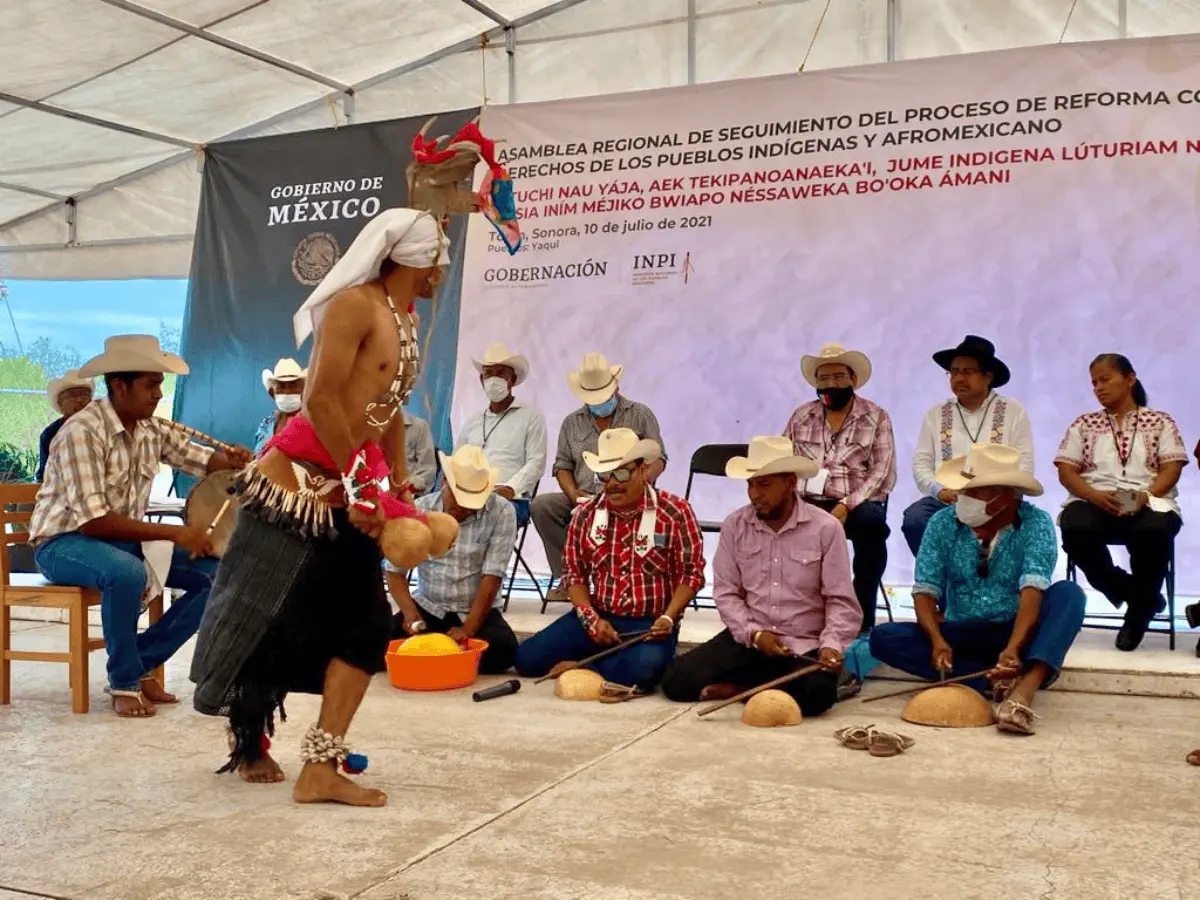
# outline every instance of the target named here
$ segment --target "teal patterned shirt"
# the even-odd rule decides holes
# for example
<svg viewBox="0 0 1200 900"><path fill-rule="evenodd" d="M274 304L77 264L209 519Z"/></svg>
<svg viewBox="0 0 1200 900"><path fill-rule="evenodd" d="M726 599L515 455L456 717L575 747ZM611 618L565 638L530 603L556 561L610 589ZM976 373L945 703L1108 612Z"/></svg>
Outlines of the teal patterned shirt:
<svg viewBox="0 0 1200 900"><path fill-rule="evenodd" d="M941 510L930 519L917 556L913 593L933 595L949 621L1007 621L1016 617L1020 591L1029 586L1045 591L1050 585L1057 559L1057 539L1053 520L1049 514L1027 502L1021 502L1019 510L1020 526L1007 528L999 537L989 559L987 577L979 577L980 543L972 529L958 522L953 505Z"/></svg>

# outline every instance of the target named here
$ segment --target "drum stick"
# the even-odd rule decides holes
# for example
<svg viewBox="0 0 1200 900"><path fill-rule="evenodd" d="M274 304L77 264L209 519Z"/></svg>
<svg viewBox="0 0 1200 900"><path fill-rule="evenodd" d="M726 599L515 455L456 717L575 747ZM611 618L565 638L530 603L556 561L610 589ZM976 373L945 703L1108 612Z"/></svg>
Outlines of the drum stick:
<svg viewBox="0 0 1200 900"><path fill-rule="evenodd" d="M920 692L931 687L955 684L974 679L987 675L993 668L983 670L954 678L941 680L937 685L924 682L916 686L893 692L861 699L862 703L868 703L912 693Z"/></svg>
<svg viewBox="0 0 1200 900"><path fill-rule="evenodd" d="M732 697L714 704L698 712L698 716L703 717L742 700L747 699L759 693L788 683L822 668L821 664L817 663L802 668L753 688L744 691Z"/></svg>
<svg viewBox="0 0 1200 900"><path fill-rule="evenodd" d="M609 656L629 647L637 644L649 638L653 630L648 630L623 636L628 638L621 643L577 662L569 667L558 672L552 671L546 675L536 679L534 683L538 684L557 677L565 672L584 667L592 663Z"/></svg>
<svg viewBox="0 0 1200 900"><path fill-rule="evenodd" d="M210 536L218 525L230 507L233 501L232 497L225 500L211 523L206 527L206 533Z"/></svg>

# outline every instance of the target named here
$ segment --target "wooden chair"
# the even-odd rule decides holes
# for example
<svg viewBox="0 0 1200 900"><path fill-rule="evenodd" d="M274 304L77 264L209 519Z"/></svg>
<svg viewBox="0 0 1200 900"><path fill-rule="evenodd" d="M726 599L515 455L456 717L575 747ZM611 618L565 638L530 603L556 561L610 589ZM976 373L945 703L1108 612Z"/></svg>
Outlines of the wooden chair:
<svg viewBox="0 0 1200 900"><path fill-rule="evenodd" d="M40 484L0 484L0 589L0 706L11 703L11 662L15 660L67 663L69 667L73 713L87 713L90 707L89 652L106 647L103 638L90 638L88 627L88 608L100 605L101 595L98 590L73 586L53 585L37 574L15 574L10 572L10 547L28 541L28 526L33 514L27 509L35 500ZM68 611L69 652L25 651L12 649L11 607L64 609ZM162 617L163 601L161 596L150 604L149 615L151 624ZM163 672L161 668L152 673L162 684ZM15 511L23 506L27 511Z"/></svg>

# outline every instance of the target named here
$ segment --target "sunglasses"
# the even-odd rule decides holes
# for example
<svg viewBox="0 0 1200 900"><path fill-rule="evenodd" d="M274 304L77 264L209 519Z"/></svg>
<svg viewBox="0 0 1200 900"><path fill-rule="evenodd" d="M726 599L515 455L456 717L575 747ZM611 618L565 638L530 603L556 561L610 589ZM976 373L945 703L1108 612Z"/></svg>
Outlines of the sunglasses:
<svg viewBox="0 0 1200 900"><path fill-rule="evenodd" d="M598 480L602 483L608 483L611 479L619 483L626 483L630 481L635 473L633 469L623 467L607 473L597 473Z"/></svg>

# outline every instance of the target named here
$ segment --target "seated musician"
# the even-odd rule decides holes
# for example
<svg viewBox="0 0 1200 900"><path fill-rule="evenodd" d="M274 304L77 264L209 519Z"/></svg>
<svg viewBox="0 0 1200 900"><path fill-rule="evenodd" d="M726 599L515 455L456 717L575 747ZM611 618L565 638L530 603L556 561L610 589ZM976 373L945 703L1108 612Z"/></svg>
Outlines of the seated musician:
<svg viewBox="0 0 1200 900"><path fill-rule="evenodd" d="M205 524L174 525L143 522L154 477L163 462L194 476L245 465L250 457L248 450L229 455L192 442L153 414L162 398L163 373L186 375L189 370L182 358L162 351L154 336L134 335L107 338L103 354L87 362L80 370L81 377L104 376L108 396L96 400L70 418L54 441L31 521L30 536L39 570L52 582L101 590L103 633L107 645L109 692L118 717L154 716L156 704L177 702L149 675L173 655L198 629L217 565ZM137 629L149 578L142 554L142 542L172 541L176 546L165 586L183 591L163 618L140 634Z"/></svg>
<svg viewBox="0 0 1200 900"><path fill-rule="evenodd" d="M596 662L593 668L609 682L605 690L616 700L644 696L655 688L674 655L679 622L695 594L705 583L702 534L688 501L649 486L662 452L658 442L640 438L629 428L611 428L599 435L597 452L584 451L582 457L589 470L597 475L603 491L580 505L567 530L563 579L575 609L525 641L517 652L517 671L524 677L540 677L559 664L581 660L621 642L623 635L652 630L653 637Z"/></svg>
<svg viewBox="0 0 1200 900"><path fill-rule="evenodd" d="M511 504L496 490L499 474L479 447L464 446L451 457L440 454L445 482L439 492L421 497L415 502L418 509L443 511L458 521L460 529L456 544L443 556L426 560L417 567L417 590L410 592L407 574L387 562L387 587L399 608L392 636L397 639L428 631L447 634L460 643L474 637L489 644L480 661L481 674L504 674L513 664L518 642L514 632L494 604L507 569L516 534L516 516Z"/></svg>
<svg viewBox="0 0 1200 900"><path fill-rule="evenodd" d="M300 411L307 377L307 370L302 368L294 359L286 358L278 360L274 370L266 369L262 371L263 386L276 405L276 411L266 417L260 425L255 436L254 454L260 454L269 440L283 429L295 414Z"/></svg>
<svg viewBox="0 0 1200 900"><path fill-rule="evenodd" d="M955 493L956 502L931 517L917 556L913 595L917 621L879 624L870 635L870 652L880 661L917 677L936 681L940 675L959 677L989 670L966 683L984 693L991 681L998 729L1019 734L1034 734L1034 694L1056 680L1068 651L1083 625L1086 603L1082 588L1070 581L1052 583L1057 557L1057 540L1052 516L1022 499L1022 495L1041 496L1043 486L1025 469L1020 449L993 443L976 443L965 457L954 458L936 469L937 482Z"/></svg>
<svg viewBox="0 0 1200 900"><path fill-rule="evenodd" d="M794 455L790 437L754 437L747 457L731 459L726 470L729 477L746 480L750 504L730 514L722 525L714 567L714 599L726 630L672 662L661 687L667 698L685 703L705 699L722 700L808 665L797 658L806 655L824 668L780 687L795 698L804 716L820 715L835 704L843 655L858 633L864 617L851 580L849 556L842 527L834 516L800 500L797 479L816 476L819 466L807 457Z"/></svg>
<svg viewBox="0 0 1200 900"><path fill-rule="evenodd" d="M80 378L77 370L69 370L61 377L50 381L47 388L47 395L53 407L61 416L49 424L41 433L39 444L39 463L35 478L35 482L42 482L52 442L67 420L90 403L94 394L94 383L92 378Z"/></svg>

